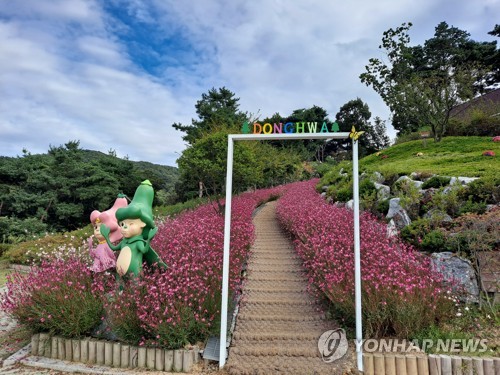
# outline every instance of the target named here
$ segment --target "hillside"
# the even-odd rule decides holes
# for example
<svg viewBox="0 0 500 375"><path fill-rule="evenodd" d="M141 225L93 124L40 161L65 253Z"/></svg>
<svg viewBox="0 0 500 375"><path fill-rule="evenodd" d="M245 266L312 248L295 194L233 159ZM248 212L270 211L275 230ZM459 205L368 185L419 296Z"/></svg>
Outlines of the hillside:
<svg viewBox="0 0 500 375"><path fill-rule="evenodd" d="M500 164L497 159L500 154L500 142L492 142L492 137L445 137L441 142L437 143L430 139L413 141L395 145L379 153L370 155L360 160L360 168L368 172L375 171L390 175L396 174L400 175L409 174L413 172L438 174L452 176L478 177L500 175ZM497 155L493 157L483 156L483 151L491 150ZM424 155L417 156L418 152Z"/></svg>
<svg viewBox="0 0 500 375"><path fill-rule="evenodd" d="M128 161L133 164L134 169L140 172L144 176L149 176L148 179L155 180L157 186L162 189L168 191L173 191L174 187L179 175L178 168L164 165L156 164L145 161L132 161ZM90 161L92 160L105 159L114 160L116 157L97 151L89 150L81 150L85 153L85 157Z"/></svg>

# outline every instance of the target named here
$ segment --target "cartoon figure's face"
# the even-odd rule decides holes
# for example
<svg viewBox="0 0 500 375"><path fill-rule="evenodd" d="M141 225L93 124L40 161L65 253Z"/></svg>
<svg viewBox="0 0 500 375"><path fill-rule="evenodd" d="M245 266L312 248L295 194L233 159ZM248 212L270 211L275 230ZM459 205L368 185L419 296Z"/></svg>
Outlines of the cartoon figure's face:
<svg viewBox="0 0 500 375"><path fill-rule="evenodd" d="M96 222L93 226L94 230L94 235L99 241L103 241L104 239L100 231L100 226L101 224Z"/></svg>
<svg viewBox="0 0 500 375"><path fill-rule="evenodd" d="M123 237L126 238L130 238L141 234L143 230L143 228L147 225L140 219L126 219L122 221L120 221L120 229Z"/></svg>

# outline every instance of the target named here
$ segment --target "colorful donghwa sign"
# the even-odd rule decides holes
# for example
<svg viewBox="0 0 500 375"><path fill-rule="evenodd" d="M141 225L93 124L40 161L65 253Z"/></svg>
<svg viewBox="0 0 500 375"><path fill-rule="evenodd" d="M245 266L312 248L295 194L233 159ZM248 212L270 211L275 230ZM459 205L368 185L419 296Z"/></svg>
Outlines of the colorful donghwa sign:
<svg viewBox="0 0 500 375"><path fill-rule="evenodd" d="M243 134L281 134L304 133L322 133L339 132L339 125L335 122L329 126L326 122L321 123L315 122L290 122L282 123L284 122L274 123L266 123L262 124L255 121L252 125L245 121L241 129Z"/></svg>

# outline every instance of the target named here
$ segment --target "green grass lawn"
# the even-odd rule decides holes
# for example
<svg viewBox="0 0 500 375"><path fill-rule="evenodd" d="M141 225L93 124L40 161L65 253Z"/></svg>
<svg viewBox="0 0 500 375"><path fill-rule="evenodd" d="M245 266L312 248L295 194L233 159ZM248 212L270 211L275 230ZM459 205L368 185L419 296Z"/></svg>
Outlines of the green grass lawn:
<svg viewBox="0 0 500 375"><path fill-rule="evenodd" d="M478 177L500 175L500 163L497 159L500 155L500 142L492 142L492 137L446 137L438 144L431 139L414 141L398 144L380 152L379 155L373 154L360 160L360 167L368 171L378 171L384 174L409 174L413 172L421 172L451 176ZM481 155L487 150L493 150L496 156L490 157ZM416 156L418 152L424 155Z"/></svg>

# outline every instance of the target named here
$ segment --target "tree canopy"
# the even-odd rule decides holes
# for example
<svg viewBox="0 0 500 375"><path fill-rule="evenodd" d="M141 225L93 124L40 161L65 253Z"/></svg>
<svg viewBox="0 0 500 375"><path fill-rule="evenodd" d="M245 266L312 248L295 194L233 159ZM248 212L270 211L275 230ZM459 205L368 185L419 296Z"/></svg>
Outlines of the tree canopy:
<svg viewBox="0 0 500 375"><path fill-rule="evenodd" d="M359 138L359 144L361 157L367 155L388 147L389 143L389 139L386 133L385 123L381 119L377 117L374 125L370 122L371 114L368 105L358 98L342 105L339 111L336 115L336 120L339 125L341 132L350 132L353 125L359 131L365 131L365 134ZM348 150L351 146L350 139L342 142L342 146Z"/></svg>
<svg viewBox="0 0 500 375"><path fill-rule="evenodd" d="M0 225L0 239L4 234L8 237L13 226L20 226L30 233L46 230L58 231L75 229L88 224L90 212L95 209L106 210L114 201L118 193L123 193L131 197L141 180L150 179L158 192L167 189L172 192L177 176L177 169L172 167L162 167L169 172L156 173L152 167L148 170L142 168L130 161L93 151L83 150L79 147L79 141L71 141L63 145L50 147L47 154L33 155L25 150L22 156L14 158L0 157L0 217L5 225ZM23 221L30 225L24 226Z"/></svg>
<svg viewBox="0 0 500 375"><path fill-rule="evenodd" d="M192 119L191 125L185 125L178 123L171 124L175 129L184 132L183 140L187 142L189 145L193 145L196 140L201 138L215 129L223 128L230 128L236 126L241 126L248 118L248 114L239 111L239 98L235 97L235 93L224 87L218 89L212 88L207 93L203 93L201 99L197 102L195 106L198 119Z"/></svg>
<svg viewBox="0 0 500 375"><path fill-rule="evenodd" d="M435 34L421 46L410 46L409 30L413 24L405 22L399 27L385 31L379 48L384 49L388 60L388 64L377 58L371 58L365 72L360 75L361 81L375 90L379 94L391 111L393 127L401 133L414 131L429 126L438 142L446 131L451 109L457 105L473 97L475 93L482 92L494 83L499 82L495 72L498 67L494 62L498 55L495 42L477 42L472 40L469 33L449 25L442 21L435 29Z"/></svg>

